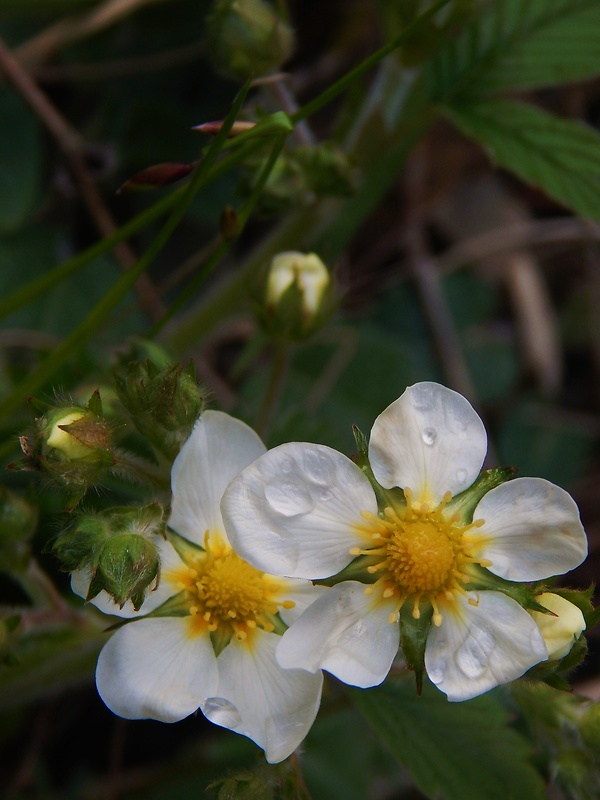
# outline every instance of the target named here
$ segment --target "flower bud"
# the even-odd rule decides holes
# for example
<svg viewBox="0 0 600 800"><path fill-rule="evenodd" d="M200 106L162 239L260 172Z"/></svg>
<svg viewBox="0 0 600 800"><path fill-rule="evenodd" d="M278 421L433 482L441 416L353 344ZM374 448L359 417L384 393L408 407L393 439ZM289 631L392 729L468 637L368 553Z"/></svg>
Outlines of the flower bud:
<svg viewBox="0 0 600 800"><path fill-rule="evenodd" d="M92 575L86 599L91 600L104 589L121 607L130 599L136 610L141 606L148 588L154 582L158 580L160 564L158 550L152 536L163 534L164 527L164 513L162 507L154 503L143 507L115 507L104 511L77 514L67 528L60 533L53 545L53 551L60 561L63 569L70 572L85 569Z"/></svg>
<svg viewBox="0 0 600 800"><path fill-rule="evenodd" d="M215 68L227 77L244 80L250 75L260 76L278 69L292 54L294 42L294 34L292 29L279 13L276 7L265 0L217 0L210 16L207 21L206 36L207 51Z"/></svg>
<svg viewBox="0 0 600 800"><path fill-rule="evenodd" d="M195 423L203 410L204 402L200 388L196 381L192 363L185 368L180 363L158 366L148 358L144 363L133 361L115 373L117 392L121 401L130 413L133 422L139 431L144 436L164 455L171 459L175 457L190 434Z"/></svg>
<svg viewBox="0 0 600 800"><path fill-rule="evenodd" d="M547 614L536 611L530 611L531 616L539 627L547 647L550 661L561 659L569 653L575 642L586 628L586 624L581 610L572 603L557 594L546 592L536 596L534 600L553 613Z"/></svg>
<svg viewBox="0 0 600 800"><path fill-rule="evenodd" d="M329 272L319 257L315 253L305 254L298 252L291 251L278 254L272 260L267 278L266 288L264 322L267 329L273 336L291 340L300 340L312 334L321 324L329 305L331 281Z"/></svg>
<svg viewBox="0 0 600 800"><path fill-rule="evenodd" d="M0 571L9 571L26 568L29 558L29 542L35 531L38 517L37 510L23 499L5 487L0 487Z"/></svg>
<svg viewBox="0 0 600 800"><path fill-rule="evenodd" d="M33 431L20 437L21 446L26 458L12 467L41 472L70 492L70 507L76 505L90 486L99 483L115 463L113 451L111 427L103 415L99 392L95 391L85 407L72 402L60 404L47 408L43 414L36 418Z"/></svg>

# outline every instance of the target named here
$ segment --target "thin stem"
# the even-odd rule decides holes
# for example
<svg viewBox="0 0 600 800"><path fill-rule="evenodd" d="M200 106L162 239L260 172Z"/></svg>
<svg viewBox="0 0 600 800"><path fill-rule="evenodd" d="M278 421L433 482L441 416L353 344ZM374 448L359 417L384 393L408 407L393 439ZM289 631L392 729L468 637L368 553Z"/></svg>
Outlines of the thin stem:
<svg viewBox="0 0 600 800"><path fill-rule="evenodd" d="M292 115L290 119L295 124L308 117L327 104L357 81L360 77L377 64L385 57L404 44L432 17L443 7L448 4L449 0L440 0L410 24L397 36L390 42L383 46L353 69Z"/></svg>
<svg viewBox="0 0 600 800"><path fill-rule="evenodd" d="M278 345L273 358L269 382L258 417L256 429L260 436L264 439L275 412L277 404L281 395L289 363L290 347L286 342Z"/></svg>
<svg viewBox="0 0 600 800"><path fill-rule="evenodd" d="M136 264L117 281L92 310L80 325L76 327L36 370L11 392L5 400L0 415L0 419L8 416L22 404L24 398L39 389L69 357L79 350L83 343L89 340L134 284L138 277L148 268L170 237L188 209L214 163L239 112L248 90L248 81L236 99L220 131L213 141L204 159L180 198L179 202L144 254L139 258Z"/></svg>
<svg viewBox="0 0 600 800"><path fill-rule="evenodd" d="M228 240L220 243L195 278L171 305L163 317L152 328L147 335L150 339L156 335L173 316L179 310L196 294L199 288L206 280L230 248L234 242ZM276 140L270 155L266 161L251 193L237 215L237 237L240 236L247 222L259 199L265 184L274 167L276 162L284 147L287 135L279 135Z"/></svg>

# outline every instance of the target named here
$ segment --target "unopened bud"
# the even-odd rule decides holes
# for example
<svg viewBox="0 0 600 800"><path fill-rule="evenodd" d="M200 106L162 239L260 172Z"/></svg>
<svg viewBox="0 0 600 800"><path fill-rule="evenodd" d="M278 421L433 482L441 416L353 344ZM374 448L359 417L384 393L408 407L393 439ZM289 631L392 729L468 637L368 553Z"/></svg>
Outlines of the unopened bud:
<svg viewBox="0 0 600 800"><path fill-rule="evenodd" d="M163 187L174 183L189 175L194 170L194 164L188 163L184 163L167 162L148 167L138 172L122 184L117 191L117 195L128 191L146 191Z"/></svg>
<svg viewBox="0 0 600 800"><path fill-rule="evenodd" d="M327 311L330 297L331 280L328 270L317 255L291 251L278 254L273 259L267 276L265 324L272 335L293 340L300 340L311 334L320 326Z"/></svg>
<svg viewBox="0 0 600 800"><path fill-rule="evenodd" d="M117 507L103 511L77 514L67 528L60 533L53 545L53 551L59 559L64 570L71 572L84 570L92 577L85 595L87 600L92 600L104 589L121 608L130 599L136 611L141 606L148 588L159 579L160 557L153 537L164 533L164 512L160 505L155 503L142 507Z"/></svg>
<svg viewBox="0 0 600 800"><path fill-rule="evenodd" d="M169 458L174 458L189 435L204 406L204 400L191 363L186 367L180 364L171 364L167 366L158 366L148 359L144 363L132 362L117 371L115 375L117 392L121 401L128 411L135 426L158 450Z"/></svg>
<svg viewBox="0 0 600 800"><path fill-rule="evenodd" d="M217 0L210 16L207 21L207 49L212 62L216 69L228 77L245 80L250 75L260 76L278 69L292 54L294 42L293 30L279 13L275 6L265 0Z"/></svg>
<svg viewBox="0 0 600 800"><path fill-rule="evenodd" d="M85 408L72 402L54 406L46 410L42 416L36 418L33 431L20 437L21 447L25 456L22 462L10 465L14 468L39 471L60 485L70 493L70 507L76 505L90 486L100 483L114 464L111 427L102 413L102 405L98 391L94 392Z"/></svg>
<svg viewBox="0 0 600 800"><path fill-rule="evenodd" d="M548 592L536 595L534 600L553 613L547 614L536 611L530 611L531 616L539 627L547 647L550 661L561 659L569 653L574 644L586 627L585 621L581 610L572 603L557 594Z"/></svg>

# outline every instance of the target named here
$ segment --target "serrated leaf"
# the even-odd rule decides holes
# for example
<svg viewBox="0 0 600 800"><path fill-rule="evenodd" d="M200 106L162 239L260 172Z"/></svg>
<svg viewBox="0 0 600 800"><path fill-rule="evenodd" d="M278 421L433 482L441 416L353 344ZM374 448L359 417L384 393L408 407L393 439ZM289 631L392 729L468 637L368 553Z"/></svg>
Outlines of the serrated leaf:
<svg viewBox="0 0 600 800"><path fill-rule="evenodd" d="M431 98L438 102L447 102L457 98L479 96L502 90L531 88L585 79L600 74L600 4L595 0L501 0L492 4L489 13L479 15L459 37L440 50L426 73Z"/></svg>
<svg viewBox="0 0 600 800"><path fill-rule="evenodd" d="M591 128L581 123L556 117L530 105L505 99L490 99L467 105L447 107L447 112L456 125L466 134L479 141L496 164L511 171L528 183L541 189L560 203L571 208L582 216L600 220L600 136Z"/></svg>
<svg viewBox="0 0 600 800"><path fill-rule="evenodd" d="M420 790L432 799L455 800L542 800L546 797L541 778L529 762L529 750L526 740L508 726L508 713L490 694L463 703L451 703L427 682L420 697L416 696L413 680L404 678L367 690L351 690L352 699L398 762L408 769Z"/></svg>

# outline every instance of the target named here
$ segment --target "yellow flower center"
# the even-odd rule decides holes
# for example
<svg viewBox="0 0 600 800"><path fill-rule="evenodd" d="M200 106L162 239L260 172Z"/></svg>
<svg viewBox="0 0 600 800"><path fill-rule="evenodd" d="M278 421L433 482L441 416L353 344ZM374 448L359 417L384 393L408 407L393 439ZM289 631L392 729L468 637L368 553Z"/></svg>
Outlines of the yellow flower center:
<svg viewBox="0 0 600 800"><path fill-rule="evenodd" d="M296 604L292 601L279 599L284 587L281 581L254 568L235 553L229 544L217 537L210 538L208 532L205 537L205 552L187 560L171 577L186 592L190 613L193 617L193 630L198 633L218 633L220 641L226 643L233 635L240 641L247 639L251 632L259 628L267 632L273 632L278 622L275 618L280 607L291 609Z"/></svg>
<svg viewBox="0 0 600 800"><path fill-rule="evenodd" d="M492 562L476 556L475 549L482 541L471 536L468 531L485 523L480 519L463 526L458 516L445 514L445 508L452 495L447 492L439 506L433 509L426 503L413 503L410 489L405 489L406 507L400 510L387 507L379 517L365 511L362 515L366 524L359 529L370 541L365 548L354 547L349 552L353 555L365 555L377 559L366 569L373 574L379 574L378 579L366 589L367 595L379 591L383 599L395 599L395 607L390 616L390 622L397 621L402 606L410 597L413 617L419 619L421 602L432 604L434 625L439 626L442 620L438 600L452 601L457 593L468 596L463 586L470 578L464 571L467 565L476 563L487 568Z"/></svg>

